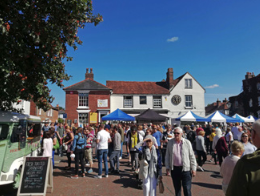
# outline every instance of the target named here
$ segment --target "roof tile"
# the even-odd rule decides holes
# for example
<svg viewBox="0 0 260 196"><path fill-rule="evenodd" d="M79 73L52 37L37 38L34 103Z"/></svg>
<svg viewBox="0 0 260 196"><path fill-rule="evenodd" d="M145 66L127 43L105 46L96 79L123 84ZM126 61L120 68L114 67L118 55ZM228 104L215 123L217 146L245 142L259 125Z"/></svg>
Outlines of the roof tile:
<svg viewBox="0 0 260 196"><path fill-rule="evenodd" d="M107 81L106 84L108 88L113 89L113 94L168 94L170 93L166 86L166 82L142 82L124 81Z"/></svg>

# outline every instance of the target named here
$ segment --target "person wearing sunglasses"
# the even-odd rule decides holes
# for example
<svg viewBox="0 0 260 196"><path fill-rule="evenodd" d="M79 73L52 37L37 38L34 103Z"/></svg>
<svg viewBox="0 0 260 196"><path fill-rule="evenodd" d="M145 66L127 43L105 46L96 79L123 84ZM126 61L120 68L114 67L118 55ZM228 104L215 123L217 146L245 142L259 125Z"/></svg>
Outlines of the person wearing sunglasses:
<svg viewBox="0 0 260 196"><path fill-rule="evenodd" d="M154 144L156 140L152 135L147 135L143 141L138 143L135 147L136 149L140 149L141 146L143 146L142 150L139 151L139 160L140 164L139 177L143 182L143 195L146 196L156 196L157 179L162 180L162 176L161 163L158 159L156 148Z"/></svg>
<svg viewBox="0 0 260 196"><path fill-rule="evenodd" d="M165 161L166 168L166 172L171 172L171 175L174 186L176 196L181 196L181 184L183 187L184 195L187 196L191 196L191 185L192 175L194 178L196 174L196 170L197 166L195 156L190 141L182 137L183 133L183 131L180 127L176 127L173 132L174 134L174 139L168 141L168 145L167 145Z"/></svg>
<svg viewBox="0 0 260 196"><path fill-rule="evenodd" d="M249 142L249 137L248 133L243 133L241 137L241 142L243 143L245 151L244 152L242 156L247 155L245 154L250 154L256 151L257 149L254 145Z"/></svg>
<svg viewBox="0 0 260 196"><path fill-rule="evenodd" d="M251 131L252 136L252 140L257 149L256 151L250 154L247 154L237 161L237 163L233 171L233 173L227 189L226 196L254 196L259 195L260 179L260 119L259 119L253 124L252 133Z"/></svg>

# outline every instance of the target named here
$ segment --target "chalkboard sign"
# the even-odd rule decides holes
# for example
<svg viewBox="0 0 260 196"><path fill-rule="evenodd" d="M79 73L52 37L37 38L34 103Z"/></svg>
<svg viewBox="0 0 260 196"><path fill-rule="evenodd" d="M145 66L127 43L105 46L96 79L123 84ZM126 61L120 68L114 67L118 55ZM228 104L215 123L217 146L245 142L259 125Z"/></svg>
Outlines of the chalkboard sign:
<svg viewBox="0 0 260 196"><path fill-rule="evenodd" d="M52 173L51 158L49 157L25 157L22 173L21 180L18 192L18 195L45 195L47 186L53 187L52 184Z"/></svg>

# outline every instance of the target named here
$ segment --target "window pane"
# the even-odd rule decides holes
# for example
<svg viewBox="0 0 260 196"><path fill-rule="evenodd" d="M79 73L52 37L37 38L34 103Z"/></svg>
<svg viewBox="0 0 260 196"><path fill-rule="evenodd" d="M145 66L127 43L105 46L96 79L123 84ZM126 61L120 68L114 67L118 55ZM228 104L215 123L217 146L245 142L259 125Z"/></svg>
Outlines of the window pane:
<svg viewBox="0 0 260 196"><path fill-rule="evenodd" d="M146 101L146 96L140 96L140 104L147 104Z"/></svg>
<svg viewBox="0 0 260 196"><path fill-rule="evenodd" d="M123 105L123 107L132 108L133 106L133 100L132 96L124 96Z"/></svg>
<svg viewBox="0 0 260 196"><path fill-rule="evenodd" d="M192 95L186 95L185 98L185 103L186 107L192 107Z"/></svg>
<svg viewBox="0 0 260 196"><path fill-rule="evenodd" d="M162 103L161 96L153 96L153 107L160 107L161 108L162 107Z"/></svg>
<svg viewBox="0 0 260 196"><path fill-rule="evenodd" d="M79 93L79 106L83 106L87 107L88 105L88 94L86 93Z"/></svg>
<svg viewBox="0 0 260 196"><path fill-rule="evenodd" d="M7 125L0 125L0 141L6 139L8 134L9 126Z"/></svg>

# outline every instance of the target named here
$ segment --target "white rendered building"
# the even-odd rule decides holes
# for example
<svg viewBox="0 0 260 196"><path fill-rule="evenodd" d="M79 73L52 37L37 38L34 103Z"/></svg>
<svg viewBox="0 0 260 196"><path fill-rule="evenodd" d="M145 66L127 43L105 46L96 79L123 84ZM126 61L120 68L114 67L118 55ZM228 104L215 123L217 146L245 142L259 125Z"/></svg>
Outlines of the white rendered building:
<svg viewBox="0 0 260 196"><path fill-rule="evenodd" d="M118 108L123 111L133 116L139 115L143 111L149 108L156 110L160 114L169 117L169 123L173 122L175 118L176 118L190 110L196 114L200 116L205 116L205 100L204 98L205 90L190 73L187 72L181 76L175 79L173 77L173 69L169 67L166 80L159 82L138 82L116 81L107 81L106 86L113 91L110 98L110 111L112 112Z"/></svg>

